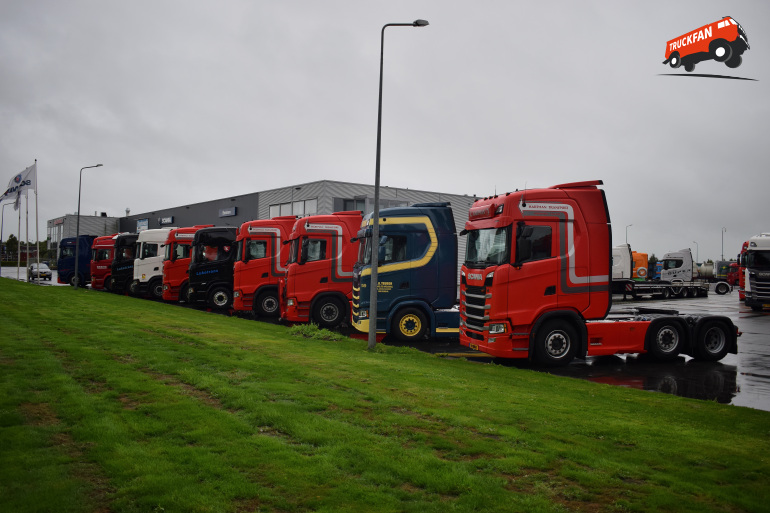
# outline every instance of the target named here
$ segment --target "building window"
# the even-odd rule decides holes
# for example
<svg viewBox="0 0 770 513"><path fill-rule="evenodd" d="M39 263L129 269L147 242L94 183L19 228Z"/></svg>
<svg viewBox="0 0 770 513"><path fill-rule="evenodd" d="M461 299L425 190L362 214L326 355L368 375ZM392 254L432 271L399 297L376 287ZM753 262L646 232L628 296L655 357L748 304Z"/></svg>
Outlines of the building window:
<svg viewBox="0 0 770 513"><path fill-rule="evenodd" d="M289 202L278 204L269 205L269 218L272 218L280 216L293 216L303 217L317 214L317 199L310 199L294 201L293 203Z"/></svg>
<svg viewBox="0 0 770 513"><path fill-rule="evenodd" d="M345 199L343 203L343 210L348 211L365 211L365 198L355 198L353 199Z"/></svg>

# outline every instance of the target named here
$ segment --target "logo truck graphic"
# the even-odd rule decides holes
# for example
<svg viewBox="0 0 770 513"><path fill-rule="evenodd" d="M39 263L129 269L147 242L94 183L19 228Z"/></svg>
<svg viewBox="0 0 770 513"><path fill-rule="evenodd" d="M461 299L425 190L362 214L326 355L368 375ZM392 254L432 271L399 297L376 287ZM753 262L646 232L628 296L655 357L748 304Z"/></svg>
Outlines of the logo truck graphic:
<svg viewBox="0 0 770 513"><path fill-rule="evenodd" d="M720 20L701 27L667 42L663 64L667 64L673 68L678 68L683 65L687 72L692 72L698 62L712 59L718 62L724 62L728 68L736 68L742 64L742 54L750 48L745 29L730 16L726 16Z"/></svg>

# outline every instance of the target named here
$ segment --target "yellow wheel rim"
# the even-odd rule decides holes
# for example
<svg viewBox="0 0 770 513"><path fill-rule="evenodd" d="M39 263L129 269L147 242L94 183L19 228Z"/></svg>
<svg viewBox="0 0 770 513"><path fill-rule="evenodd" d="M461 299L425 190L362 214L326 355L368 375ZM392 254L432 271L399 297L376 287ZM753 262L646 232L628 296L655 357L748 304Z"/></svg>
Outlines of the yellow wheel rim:
<svg viewBox="0 0 770 513"><path fill-rule="evenodd" d="M422 327L421 320L417 315L412 314L408 314L401 319L399 323L399 327L401 331L404 335L411 336L418 334L421 330Z"/></svg>

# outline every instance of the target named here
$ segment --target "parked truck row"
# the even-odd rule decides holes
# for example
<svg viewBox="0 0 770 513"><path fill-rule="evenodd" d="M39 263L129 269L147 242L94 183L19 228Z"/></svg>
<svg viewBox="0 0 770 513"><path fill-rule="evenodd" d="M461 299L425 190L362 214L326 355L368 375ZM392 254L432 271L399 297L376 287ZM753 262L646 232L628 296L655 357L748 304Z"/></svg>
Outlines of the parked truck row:
<svg viewBox="0 0 770 513"><path fill-rule="evenodd" d="M289 322L312 322L329 329L347 323L360 332L368 332L372 322L377 333L415 342L428 337L458 337L461 344L499 357L532 359L548 365L563 365L575 358L624 353L650 353L662 361L684 354L705 360L717 360L737 350L738 331L728 317L707 315L681 316L672 311L638 310L610 316L613 282L610 220L601 180L497 195L474 202L460 235L449 203L425 203L380 210L378 240L372 240L373 215L350 211L300 218L284 217L246 222L240 228L204 226L148 230L138 234L119 234L93 239L92 288L255 314L259 317L278 317ZM371 269L374 258L378 267L376 319L370 316ZM679 257L678 253L665 256L663 272L668 277L693 259L666 267L665 262ZM753 297L759 298L764 275L757 275L752 283ZM458 235L467 237L466 254L458 259Z"/></svg>

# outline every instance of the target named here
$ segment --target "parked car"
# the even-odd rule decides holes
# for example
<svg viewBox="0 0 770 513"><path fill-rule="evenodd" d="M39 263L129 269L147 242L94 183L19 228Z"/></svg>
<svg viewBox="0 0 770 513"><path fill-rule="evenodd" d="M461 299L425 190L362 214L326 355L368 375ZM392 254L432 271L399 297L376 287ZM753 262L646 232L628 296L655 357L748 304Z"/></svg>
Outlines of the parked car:
<svg viewBox="0 0 770 513"><path fill-rule="evenodd" d="M52 272L48 265L44 263L36 264L38 263L34 263L29 266L27 273L27 280L31 281L38 278L42 280L52 280Z"/></svg>

